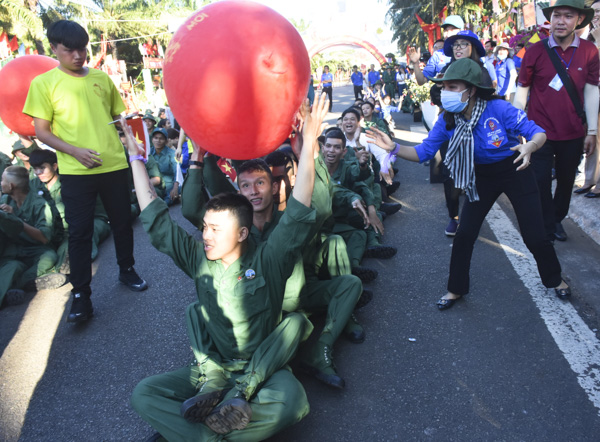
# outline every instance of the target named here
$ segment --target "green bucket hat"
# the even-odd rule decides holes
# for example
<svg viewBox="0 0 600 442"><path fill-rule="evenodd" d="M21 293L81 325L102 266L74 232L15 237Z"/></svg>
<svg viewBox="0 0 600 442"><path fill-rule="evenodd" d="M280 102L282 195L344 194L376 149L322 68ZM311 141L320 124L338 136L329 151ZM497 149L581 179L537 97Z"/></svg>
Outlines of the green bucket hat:
<svg viewBox="0 0 600 442"><path fill-rule="evenodd" d="M552 12L555 8L562 7L568 7L576 10L585 16L584 20L582 22L576 29L581 29L588 25L592 20L594 16L594 9L592 8L585 7L585 4L584 0L557 0L554 5L543 9L542 11L547 20L551 21Z"/></svg>
<svg viewBox="0 0 600 442"><path fill-rule="evenodd" d="M462 81L473 85L480 89L493 90L495 89L491 86L482 85L482 67L476 62L469 58L464 58L452 62L442 77L430 79L432 81L438 83L445 81Z"/></svg>

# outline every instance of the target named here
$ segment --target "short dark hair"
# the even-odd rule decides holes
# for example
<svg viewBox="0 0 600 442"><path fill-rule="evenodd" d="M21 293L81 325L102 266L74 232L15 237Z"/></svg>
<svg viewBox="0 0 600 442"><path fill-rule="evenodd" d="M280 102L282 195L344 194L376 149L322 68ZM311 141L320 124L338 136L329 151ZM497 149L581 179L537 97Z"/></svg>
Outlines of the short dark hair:
<svg viewBox="0 0 600 442"><path fill-rule="evenodd" d="M180 134L178 130L173 128L169 128L168 130L167 128L168 139L178 139Z"/></svg>
<svg viewBox="0 0 600 442"><path fill-rule="evenodd" d="M286 153L281 150L276 150L267 155L265 161L269 166L274 167L279 167L283 166L284 167L293 162L292 158L289 157Z"/></svg>
<svg viewBox="0 0 600 442"><path fill-rule="evenodd" d="M351 113L355 115L358 121L359 119L359 122L362 116L360 111L354 107L351 107L342 112L342 119L349 113Z"/></svg>
<svg viewBox="0 0 600 442"><path fill-rule="evenodd" d="M29 190L29 172L25 167L13 165L6 168L3 173L7 175L8 180L12 183L18 188L22 190Z"/></svg>
<svg viewBox="0 0 600 442"><path fill-rule="evenodd" d="M44 163L48 163L51 165L57 163L57 158L56 153L50 150L46 149L36 149L30 154L29 160L31 167L41 167Z"/></svg>
<svg viewBox="0 0 600 442"><path fill-rule="evenodd" d="M329 67L330 66L326 65L323 67L329 69Z"/></svg>
<svg viewBox="0 0 600 442"><path fill-rule="evenodd" d="M54 46L61 44L70 49L84 49L87 45L89 41L89 36L83 27L74 21L66 20L59 20L50 25L47 32L47 37L50 43Z"/></svg>
<svg viewBox="0 0 600 442"><path fill-rule="evenodd" d="M443 39L437 39L434 43L434 45L438 43L439 42L443 43L446 41Z"/></svg>
<svg viewBox="0 0 600 442"><path fill-rule="evenodd" d="M370 109L374 109L374 104L368 101L366 101L362 103L362 106L367 105L368 105L372 108Z"/></svg>
<svg viewBox="0 0 600 442"><path fill-rule="evenodd" d="M351 68L356 69L358 69L358 67L359 66L355 65Z"/></svg>
<svg viewBox="0 0 600 442"><path fill-rule="evenodd" d="M220 193L209 200L206 205L206 212L210 211L219 212L230 211L236 218L240 227L245 227L251 229L253 222L253 209L252 205L247 198L242 195L234 193Z"/></svg>
<svg viewBox="0 0 600 442"><path fill-rule="evenodd" d="M157 125L157 127L162 128L163 128L167 125L165 124L169 121L166 119L160 119L160 120Z"/></svg>
<svg viewBox="0 0 600 442"><path fill-rule="evenodd" d="M345 149L346 145L346 138L343 132L343 131L336 127L328 128L325 132L325 141L330 138L335 139L341 139L342 141L342 145Z"/></svg>
<svg viewBox="0 0 600 442"><path fill-rule="evenodd" d="M497 46L497 43L496 42L492 40L489 40L485 42L485 44L490 43L491 47L493 48Z"/></svg>
<svg viewBox="0 0 600 442"><path fill-rule="evenodd" d="M273 177L272 172L268 164L264 160L260 159L253 159L245 162L238 168L237 172L238 182L242 173L255 172L265 172L268 176L271 183L273 183Z"/></svg>

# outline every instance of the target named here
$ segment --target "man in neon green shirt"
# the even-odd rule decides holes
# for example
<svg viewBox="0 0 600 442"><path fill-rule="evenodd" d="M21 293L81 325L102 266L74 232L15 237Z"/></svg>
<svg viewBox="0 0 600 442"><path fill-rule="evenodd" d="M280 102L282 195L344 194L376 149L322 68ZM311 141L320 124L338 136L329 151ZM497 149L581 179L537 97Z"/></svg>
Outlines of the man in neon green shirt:
<svg viewBox="0 0 600 442"><path fill-rule="evenodd" d="M133 244L133 233L131 225L127 160L116 130L109 123L124 111L125 107L113 82L105 73L84 66L89 35L78 23L61 19L49 26L47 35L53 52L59 61L59 66L37 77L32 81L23 112L33 117L37 137L43 142L56 150L61 176L63 202L65 206L65 217L69 227L69 250L73 301L67 322L81 322L92 318L93 310L91 299L91 260L93 225L96 198L99 194L108 215L113 233L118 264L120 269L119 281L135 291L141 291L147 288L146 282L138 276L134 269Z"/></svg>

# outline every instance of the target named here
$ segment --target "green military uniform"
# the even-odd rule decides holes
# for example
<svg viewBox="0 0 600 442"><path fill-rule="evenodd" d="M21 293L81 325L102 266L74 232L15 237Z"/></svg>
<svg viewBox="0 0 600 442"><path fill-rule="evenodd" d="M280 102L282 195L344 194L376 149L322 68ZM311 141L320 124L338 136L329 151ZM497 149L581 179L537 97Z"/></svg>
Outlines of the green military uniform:
<svg viewBox="0 0 600 442"><path fill-rule="evenodd" d="M166 194L165 189L166 189L165 180L164 180L154 156L152 155L148 155L146 166L146 170L148 174L149 178L160 177L160 184L154 187L156 192L159 197L164 199Z"/></svg>
<svg viewBox="0 0 600 442"><path fill-rule="evenodd" d="M0 176L1 176L5 169L10 166L12 165L12 161L10 157L9 157L5 154L1 152L0 153Z"/></svg>
<svg viewBox="0 0 600 442"><path fill-rule="evenodd" d="M132 406L163 436L170 441L221 440L222 436L215 434L204 425L188 423L179 413L183 400L196 395L200 377L209 371L220 370L228 382L227 387L242 392L250 402L253 418L244 430L228 433L227 439L263 440L299 420L308 413L309 406L302 386L285 366L294 353L298 344L312 329L304 315L294 313L282 320L282 295L286 281L292 271L296 258L311 236L316 218L315 211L299 203L292 197L284 214L266 242L257 245L251 240L247 240L247 248L242 257L225 269L220 260L212 261L207 259L202 244L191 237L169 217L166 204L157 198L143 211L140 217L153 245L160 251L170 256L178 267L194 280L199 301L187 309L187 320L191 343L198 365L146 379L137 386L132 397Z"/></svg>
<svg viewBox="0 0 600 442"><path fill-rule="evenodd" d="M332 231L343 237L346 242L349 256L353 267L358 266L367 247L380 245L380 241L372 227L365 230L363 219L348 203L342 205L334 204L333 212L336 223ZM366 181L361 179L365 173L360 169L357 162L353 160L354 154L349 150L352 155L349 161L345 159L340 160L338 167L331 176L336 185L339 192L350 192L353 196L347 197L347 200L361 199L367 206L372 205L377 206L377 202Z"/></svg>
<svg viewBox="0 0 600 442"><path fill-rule="evenodd" d="M151 154L148 156L153 158L160 173L162 185L164 189L162 198L166 200L170 205L171 203L169 194L173 188L176 177L177 167L177 163L175 157L175 152L167 146L165 146L160 153L156 151L153 146L151 149Z"/></svg>
<svg viewBox="0 0 600 442"><path fill-rule="evenodd" d="M386 95L388 95L392 98L394 97L395 91L395 77L393 72L389 72L385 69L382 76L382 79L384 83L384 88Z"/></svg>
<svg viewBox="0 0 600 442"><path fill-rule="evenodd" d="M310 312L327 311L327 319L320 339L323 344L332 346L344 329L362 292L362 284L359 279L351 274L348 254L343 246L331 247L336 238L323 241L319 230L331 214L333 186L323 159L319 156L315 161L315 181L311 205L316 211L316 222L312 232L311 241L302 249L302 256L298 256L292 273L286 283L282 309L289 312L298 311ZM214 192L226 190L229 183L222 173L218 174L210 162L203 170L189 169L182 191L182 215L196 226L200 226L202 210L202 199L198 194L203 192L207 171L214 180L213 186ZM274 211L271 222L265 223L262 232L253 225L250 234L257 245L268 240L278 225L285 212ZM320 280L321 268L327 269L327 280Z"/></svg>
<svg viewBox="0 0 600 442"><path fill-rule="evenodd" d="M28 282L33 280L37 277L50 273L53 269L57 259L56 253L51 246L54 220L51 205L45 198L34 191L30 191L19 209L16 203L9 195L4 195L0 200L0 204L9 204L13 209L13 214L3 214L2 230L6 233L14 229L17 222L24 222L40 230L48 240L48 244L42 244L34 240L21 229L17 236L9 234L8 244L4 247L4 252L0 260L0 304L9 289L14 288L20 289Z"/></svg>
<svg viewBox="0 0 600 442"><path fill-rule="evenodd" d="M65 218L65 207L63 202L61 192L62 188L60 176L50 189L37 178L29 183L33 189L46 193L50 197L52 202L57 209L58 219L62 221L62 225L65 233L62 239L58 244L54 240L53 242L56 246L58 259L55 267L59 270L67 258L68 244L68 225ZM92 239L92 261L96 260L98 253L98 245L110 235L110 225L108 221L108 216L106 212L99 196L97 196L94 217L94 231Z"/></svg>

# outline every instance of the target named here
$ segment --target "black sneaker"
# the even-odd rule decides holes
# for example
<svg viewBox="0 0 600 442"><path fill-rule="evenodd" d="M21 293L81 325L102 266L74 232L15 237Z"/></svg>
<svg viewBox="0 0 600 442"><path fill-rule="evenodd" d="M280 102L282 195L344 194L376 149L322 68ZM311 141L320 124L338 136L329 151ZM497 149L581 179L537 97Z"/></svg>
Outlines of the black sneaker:
<svg viewBox="0 0 600 442"><path fill-rule="evenodd" d="M367 283L372 281L376 279L378 275L378 273L376 270L361 266L356 266L351 269L352 274L358 277L363 283Z"/></svg>
<svg viewBox="0 0 600 442"><path fill-rule="evenodd" d="M3 302L3 306L14 306L19 305L23 303L25 298L25 291L18 289L11 289L6 292Z"/></svg>
<svg viewBox="0 0 600 442"><path fill-rule="evenodd" d="M133 267L131 267L124 271L120 271L119 278L120 283L126 285L130 290L135 291L145 291L148 287L147 282L140 278Z"/></svg>
<svg viewBox="0 0 600 442"><path fill-rule="evenodd" d="M377 246L368 247L365 252L364 255L365 258L389 259L396 255L397 251L395 247L379 245Z"/></svg>
<svg viewBox="0 0 600 442"><path fill-rule="evenodd" d="M391 215L396 213L397 212L402 208L402 204L398 203L382 203L380 206L379 210L387 215Z"/></svg>
<svg viewBox="0 0 600 442"><path fill-rule="evenodd" d="M386 186L386 192L388 196L393 194L400 186L400 182L398 181L393 181L391 185Z"/></svg>
<svg viewBox="0 0 600 442"><path fill-rule="evenodd" d="M355 311L360 309L370 303L373 298L373 292L366 290L363 289L361 296L357 302L354 309Z"/></svg>
<svg viewBox="0 0 600 442"><path fill-rule="evenodd" d="M93 315L93 307L89 295L85 295L80 293L74 293L70 312L67 319L67 322L76 323L83 322L89 320Z"/></svg>

